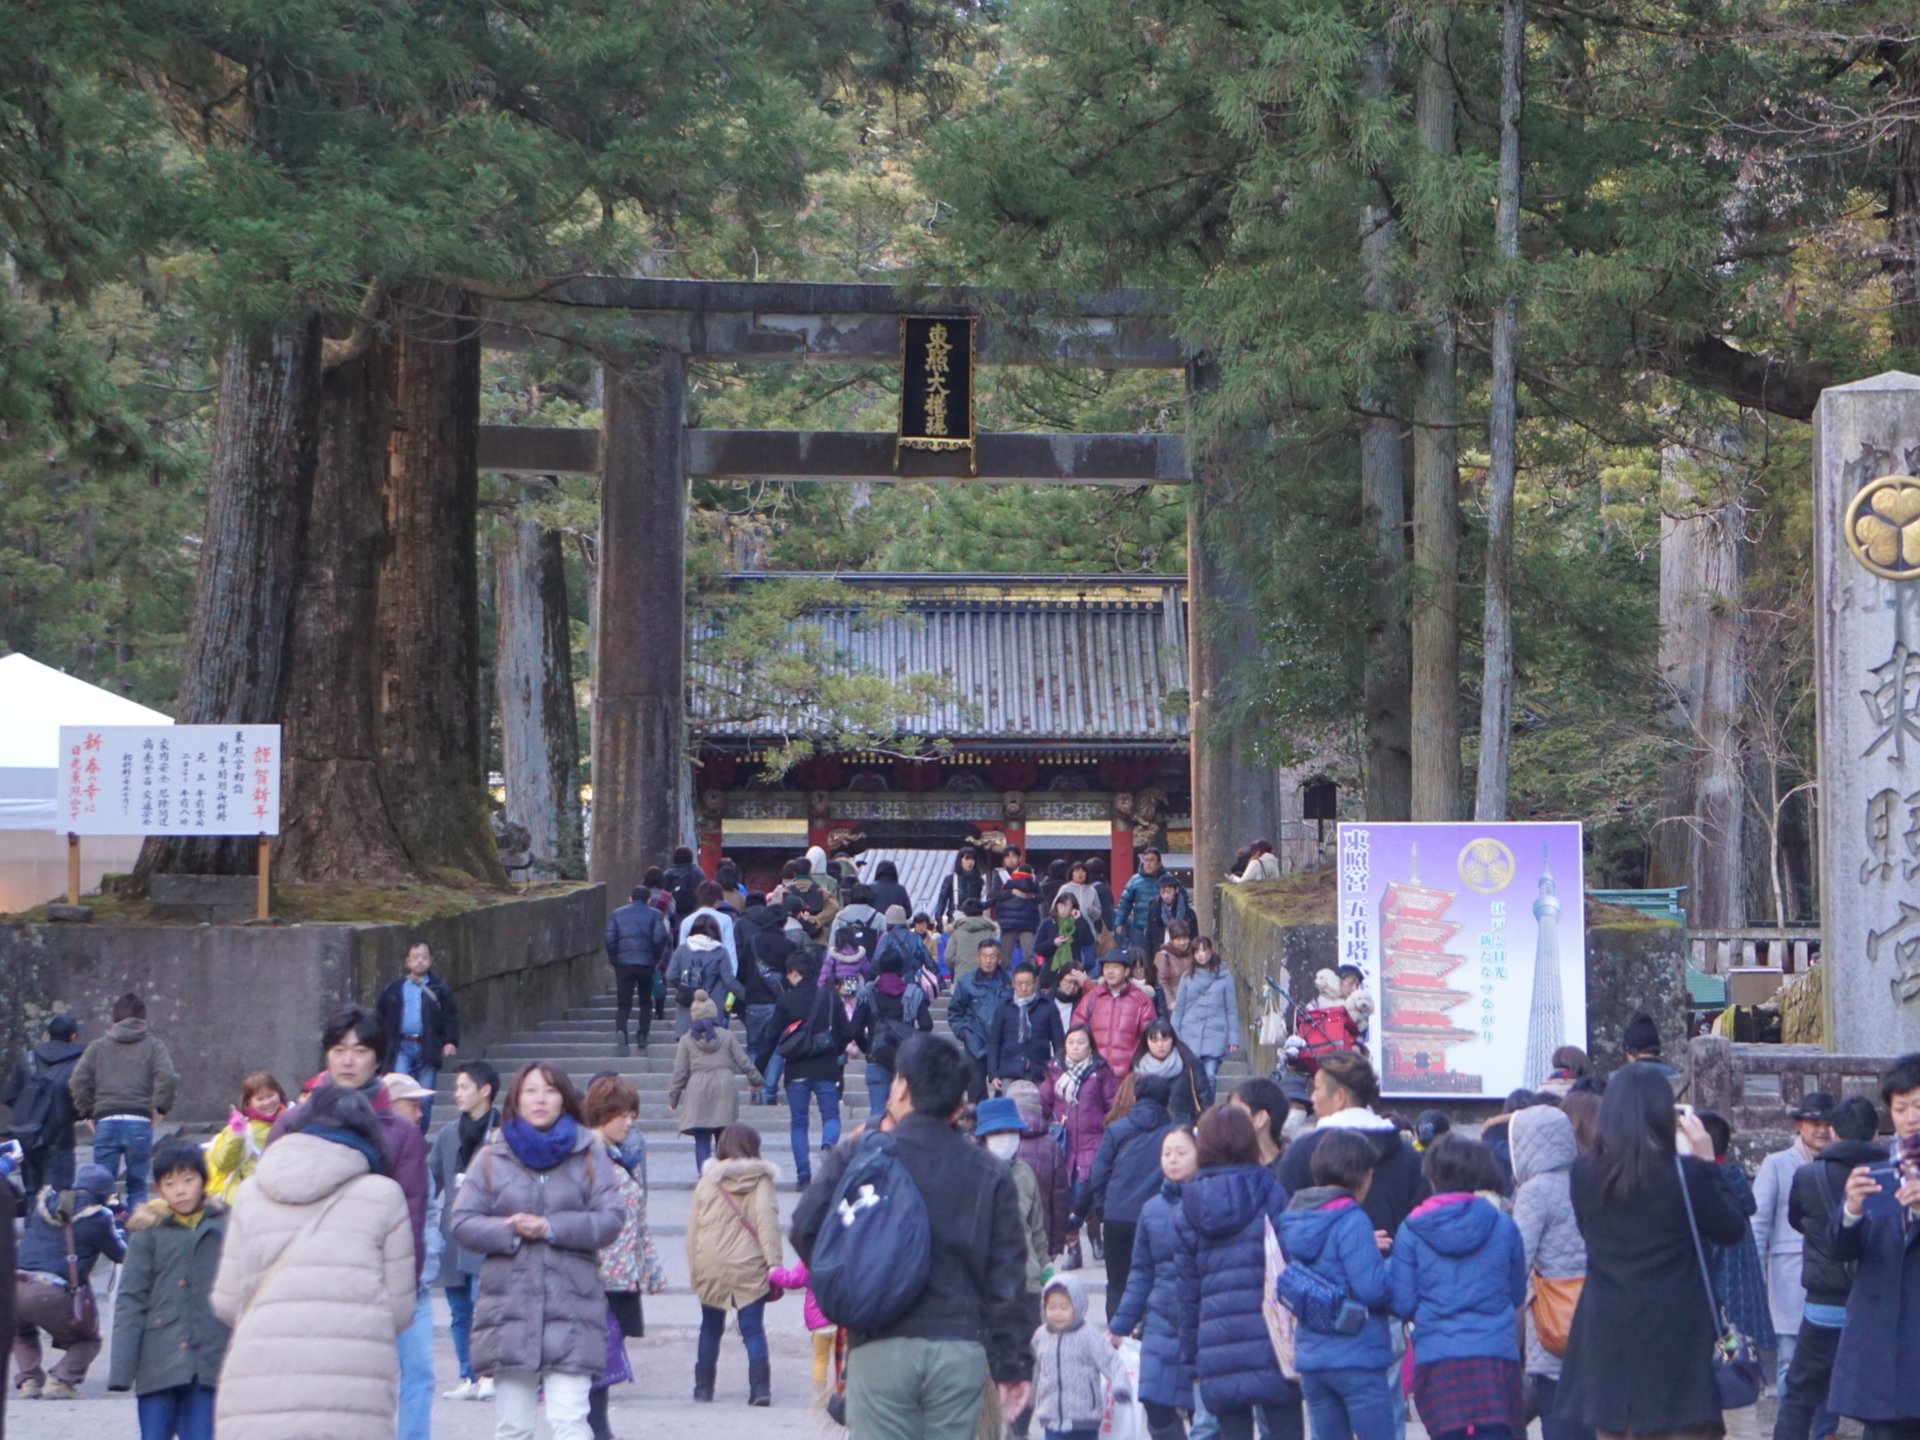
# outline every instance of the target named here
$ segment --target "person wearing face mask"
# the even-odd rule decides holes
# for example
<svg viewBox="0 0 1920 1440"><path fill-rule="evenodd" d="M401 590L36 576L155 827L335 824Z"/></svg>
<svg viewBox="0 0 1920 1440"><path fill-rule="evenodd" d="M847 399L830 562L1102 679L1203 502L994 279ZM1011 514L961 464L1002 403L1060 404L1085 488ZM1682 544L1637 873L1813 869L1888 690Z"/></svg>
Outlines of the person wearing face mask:
<svg viewBox="0 0 1920 1440"><path fill-rule="evenodd" d="M457 1246L484 1255L475 1307L471 1350L474 1371L495 1376L499 1440L529 1440L542 1399L555 1440L590 1440L590 1386L607 1364L606 1300L599 1276L599 1252L618 1238L626 1221L626 1204L617 1164L586 1124L580 1101L563 1069L537 1060L522 1068L506 1094L498 1133L476 1156L454 1203L453 1233Z"/></svg>
<svg viewBox="0 0 1920 1440"><path fill-rule="evenodd" d="M1126 1336L1139 1335L1141 1343L1139 1398L1146 1410L1150 1440L1184 1440L1185 1430L1179 1412L1194 1410L1192 1368L1181 1361L1177 1260L1174 1219L1184 1184L1198 1171L1198 1150L1192 1129L1178 1125L1164 1133L1159 1152L1161 1187L1141 1208L1124 1294L1116 1305L1110 1305L1109 1335L1116 1347Z"/></svg>
<svg viewBox="0 0 1920 1440"><path fill-rule="evenodd" d="M995 1097L981 1102L976 1108L974 1136L998 1160L1008 1166L1014 1178L1020 1204L1027 1254L1026 1279L1027 1309L1037 1326L1040 1295L1050 1258L1043 1203L1037 1178L1032 1169L1018 1158L1024 1125L1015 1102L1008 1097Z"/></svg>

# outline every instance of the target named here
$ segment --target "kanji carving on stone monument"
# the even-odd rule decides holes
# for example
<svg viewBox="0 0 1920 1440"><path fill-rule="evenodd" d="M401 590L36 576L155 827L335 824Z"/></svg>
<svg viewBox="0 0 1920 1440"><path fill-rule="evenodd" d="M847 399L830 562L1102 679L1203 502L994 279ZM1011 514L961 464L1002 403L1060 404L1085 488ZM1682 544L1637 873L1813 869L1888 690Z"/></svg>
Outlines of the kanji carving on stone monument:
<svg viewBox="0 0 1920 1440"><path fill-rule="evenodd" d="M1878 732L1862 754L1862 759L1871 757L1891 741L1896 764L1905 766L1905 744L1910 736L1920 741L1920 668L1920 654L1913 651L1902 641L1895 640L1890 659L1868 672L1880 682L1872 688L1860 692Z"/></svg>

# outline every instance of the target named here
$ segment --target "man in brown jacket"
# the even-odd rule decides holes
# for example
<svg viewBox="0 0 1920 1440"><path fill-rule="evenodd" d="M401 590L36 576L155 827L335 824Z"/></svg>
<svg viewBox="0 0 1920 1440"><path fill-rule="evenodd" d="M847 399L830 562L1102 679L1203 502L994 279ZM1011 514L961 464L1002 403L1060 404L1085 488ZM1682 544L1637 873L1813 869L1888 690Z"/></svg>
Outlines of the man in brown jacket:
<svg viewBox="0 0 1920 1440"><path fill-rule="evenodd" d="M87 1045L68 1082L76 1118L94 1121L93 1161L115 1175L125 1159L127 1209L137 1209L147 1198L154 1123L172 1110L179 1078L166 1045L148 1032L145 1001L139 994L127 992L114 1001L111 1026L105 1035Z"/></svg>

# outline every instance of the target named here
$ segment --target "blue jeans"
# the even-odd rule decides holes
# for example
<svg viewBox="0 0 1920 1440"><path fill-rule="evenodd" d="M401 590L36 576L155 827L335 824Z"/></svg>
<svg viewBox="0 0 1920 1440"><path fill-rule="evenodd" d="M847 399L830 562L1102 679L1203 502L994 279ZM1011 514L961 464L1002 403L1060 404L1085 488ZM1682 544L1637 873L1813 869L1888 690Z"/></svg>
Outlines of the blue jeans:
<svg viewBox="0 0 1920 1440"><path fill-rule="evenodd" d="M716 1368L728 1311L702 1304L701 1309L701 1325L697 1348L697 1365L704 1369ZM750 1360L767 1360L768 1346L764 1326L765 1301L760 1299L736 1311L740 1334Z"/></svg>
<svg viewBox="0 0 1920 1440"><path fill-rule="evenodd" d="M1213 1416L1221 1440L1253 1440L1256 1431L1267 1440L1305 1440L1300 1402L1295 1401L1276 1405L1262 1405L1240 1410L1222 1410Z"/></svg>
<svg viewBox="0 0 1920 1440"><path fill-rule="evenodd" d="M1188 1433L1188 1440L1218 1440L1219 1426L1205 1406L1196 1381L1193 1391L1193 1402L1192 1417Z"/></svg>
<svg viewBox="0 0 1920 1440"><path fill-rule="evenodd" d="M186 1384L141 1394L136 1401L141 1440L212 1440L214 1416L215 1390L208 1385Z"/></svg>
<svg viewBox="0 0 1920 1440"><path fill-rule="evenodd" d="M1391 1408L1382 1374L1364 1367L1302 1373L1300 1383L1314 1440L1390 1440L1392 1429Z"/></svg>
<svg viewBox="0 0 1920 1440"><path fill-rule="evenodd" d="M450 1315L450 1330L461 1381L473 1380L470 1357L470 1344L474 1305L474 1277L463 1275L459 1282L449 1284L445 1289Z"/></svg>
<svg viewBox="0 0 1920 1440"><path fill-rule="evenodd" d="M719 1133L718 1129L710 1127L699 1127L688 1132L693 1139L696 1162L696 1177L702 1171L711 1155L713 1146Z"/></svg>
<svg viewBox="0 0 1920 1440"><path fill-rule="evenodd" d="M869 1103L869 1123L874 1122L884 1112L890 1092L894 1071L868 1060L865 1070L865 1080Z"/></svg>
<svg viewBox="0 0 1920 1440"><path fill-rule="evenodd" d="M802 1181L810 1180L812 1170L809 1137L809 1099L818 1099L823 1121L822 1149L831 1148L840 1138L840 1104L838 1086L835 1080L790 1080L785 1087L791 1122L791 1140L797 1178Z"/></svg>
<svg viewBox="0 0 1920 1440"><path fill-rule="evenodd" d="M745 1039L750 1058L759 1066L759 1056L767 1045L775 1008L772 1004L755 1004L745 1007L744 1014ZM761 1102L770 1104L778 1092L777 1081L785 1060L773 1051L763 1070L763 1081L760 1093Z"/></svg>
<svg viewBox="0 0 1920 1440"><path fill-rule="evenodd" d="M1206 1078L1208 1091L1218 1094L1217 1076L1225 1058L1221 1056L1197 1056L1198 1063Z"/></svg>
<svg viewBox="0 0 1920 1440"><path fill-rule="evenodd" d="M430 1440L434 1385L433 1320L429 1291L423 1287L418 1290L413 1320L399 1335L396 1342L400 1374L396 1434L398 1440Z"/></svg>
<svg viewBox="0 0 1920 1440"><path fill-rule="evenodd" d="M430 1093L435 1090L440 1066L438 1057L423 1057L418 1040L401 1040L392 1069L396 1072L413 1076ZM431 1094L421 1102L421 1127L423 1134L428 1130L431 1120L433 1098Z"/></svg>
<svg viewBox="0 0 1920 1440"><path fill-rule="evenodd" d="M148 1199L149 1174L153 1141L153 1122L145 1116L115 1115L96 1121L92 1162L102 1166L117 1177L121 1162L125 1161L127 1206L130 1212Z"/></svg>

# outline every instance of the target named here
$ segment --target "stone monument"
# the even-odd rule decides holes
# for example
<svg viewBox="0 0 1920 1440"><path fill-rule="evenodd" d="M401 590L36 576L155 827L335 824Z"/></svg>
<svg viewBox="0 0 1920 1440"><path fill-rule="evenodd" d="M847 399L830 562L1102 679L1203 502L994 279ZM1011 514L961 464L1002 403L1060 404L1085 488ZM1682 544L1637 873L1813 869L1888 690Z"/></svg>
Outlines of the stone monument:
<svg viewBox="0 0 1920 1440"><path fill-rule="evenodd" d="M1820 881L1827 1032L1829 1045L1842 1053L1884 1055L1920 1049L1920 376L1892 372L1824 391L1814 414L1814 485Z"/></svg>

